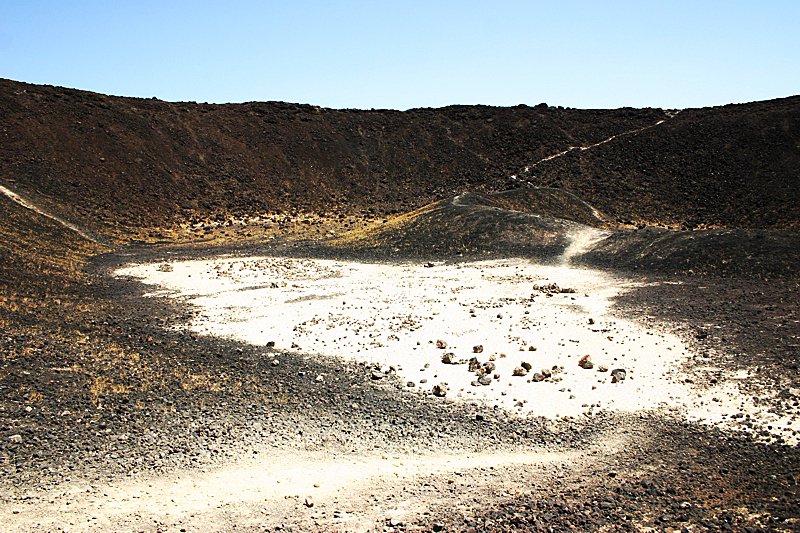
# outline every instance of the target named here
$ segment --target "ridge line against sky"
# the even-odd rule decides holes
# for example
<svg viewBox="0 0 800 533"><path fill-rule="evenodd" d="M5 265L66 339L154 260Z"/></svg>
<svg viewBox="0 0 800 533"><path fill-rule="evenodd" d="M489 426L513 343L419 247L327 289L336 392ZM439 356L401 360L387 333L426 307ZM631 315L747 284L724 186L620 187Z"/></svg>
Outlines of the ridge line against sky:
<svg viewBox="0 0 800 533"><path fill-rule="evenodd" d="M403 109L461 104L509 105L541 103L581 108L654 107L669 108L699 107L777 98L800 94L800 1L728 2L538 1L382 2L351 1L235 2L224 5L209 1L183 2L77 0L69 2L31 0L8 2L0 12L0 77L37 84L56 85L118 96L157 97L164 100L209 102L288 101L332 108Z"/></svg>

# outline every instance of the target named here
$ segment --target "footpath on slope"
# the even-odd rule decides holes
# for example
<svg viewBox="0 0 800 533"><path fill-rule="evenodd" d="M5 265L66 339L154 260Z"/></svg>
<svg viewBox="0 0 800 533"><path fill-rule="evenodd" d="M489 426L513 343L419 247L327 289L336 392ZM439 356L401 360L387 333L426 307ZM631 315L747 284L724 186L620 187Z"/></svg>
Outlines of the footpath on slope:
<svg viewBox="0 0 800 533"><path fill-rule="evenodd" d="M556 159L564 156L575 150L586 151L608 143L618 138L637 134L655 127L673 118L679 114L680 109L672 113L668 113L669 118L659 120L653 124L614 135L595 143L581 146L571 146L564 150L543 158L524 167L525 173L529 172L537 166L542 163ZM510 177L512 180L521 181L535 187L530 181L520 179L516 174ZM595 210L596 215L600 218L602 218L599 212Z"/></svg>
<svg viewBox="0 0 800 533"><path fill-rule="evenodd" d="M36 204L5 187L0 184L0 192L16 203L39 214L51 219L88 240L94 243L109 247L114 247L108 239L68 221L36 205Z"/></svg>

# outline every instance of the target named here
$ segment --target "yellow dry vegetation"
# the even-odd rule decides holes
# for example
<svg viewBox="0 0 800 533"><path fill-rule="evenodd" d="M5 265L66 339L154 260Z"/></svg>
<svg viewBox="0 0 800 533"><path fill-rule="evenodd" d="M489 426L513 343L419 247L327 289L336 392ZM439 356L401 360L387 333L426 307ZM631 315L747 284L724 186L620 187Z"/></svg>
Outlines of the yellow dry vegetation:
<svg viewBox="0 0 800 533"><path fill-rule="evenodd" d="M396 234L412 224L418 222L421 218L437 209L442 201L430 204L406 214L401 215L383 222L374 223L363 228L350 231L329 240L327 244L334 247L368 246L375 247L389 244L390 234Z"/></svg>
<svg viewBox="0 0 800 533"><path fill-rule="evenodd" d="M183 390L190 391L198 389L215 392L221 391L225 389L225 378L218 375L212 377L209 372L198 373L194 373L187 371L176 376Z"/></svg>
<svg viewBox="0 0 800 533"><path fill-rule="evenodd" d="M91 256L108 251L108 248L90 241L50 219L17 204L3 195L0 195L0 285L0 305L13 307L13 303L8 300L14 295L24 294L27 289L43 288L49 292L58 291L59 287L71 282L81 282L86 280L83 270L87 261Z"/></svg>

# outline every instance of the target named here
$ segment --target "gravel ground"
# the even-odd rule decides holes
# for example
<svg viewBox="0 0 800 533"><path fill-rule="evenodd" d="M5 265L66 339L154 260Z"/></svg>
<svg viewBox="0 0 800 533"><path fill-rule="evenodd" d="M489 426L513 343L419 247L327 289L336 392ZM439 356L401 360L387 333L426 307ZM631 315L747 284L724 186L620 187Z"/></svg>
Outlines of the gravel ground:
<svg viewBox="0 0 800 533"><path fill-rule="evenodd" d="M105 272L134 256L105 256L85 294L42 305L20 301L22 320L7 322L0 340L2 350L0 423L1 521L12 531L639 531L645 529L703 531L788 531L800 529L797 482L800 472L798 449L772 436L688 422L667 411L558 419L514 416L506 411L409 392L390 377L375 383L370 366L280 352L265 357L263 348L190 333L174 327L186 323L194 311L188 304L142 297L145 288L134 281L110 279ZM697 348L696 366L759 367L759 377L740 384L746 392L761 397L765 387L780 391L772 406L794 417L797 389L797 286L789 282L674 278L631 291L617 301L617 312L679 334ZM230 474L237 465L264 472L259 491L292 465L323 478L261 499L234 497L212 506L195 488L203 476ZM354 464L333 492L321 492L338 477L331 464ZM191 478L178 499L163 487Z"/></svg>

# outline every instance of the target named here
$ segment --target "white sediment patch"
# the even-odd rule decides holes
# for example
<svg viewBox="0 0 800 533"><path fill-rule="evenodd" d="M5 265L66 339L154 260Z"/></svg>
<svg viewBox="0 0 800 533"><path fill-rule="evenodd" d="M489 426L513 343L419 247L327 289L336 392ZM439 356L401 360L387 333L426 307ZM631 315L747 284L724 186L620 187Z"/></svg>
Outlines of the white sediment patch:
<svg viewBox="0 0 800 533"><path fill-rule="evenodd" d="M430 391L436 384L446 388L449 399L486 402L526 415L554 417L589 415L605 408L626 411L671 408L691 419L714 423L740 421L730 417L738 413L748 413L757 426L781 422L774 430L793 440L783 427L794 422L777 419L739 393L734 380L722 381L716 388L698 388L681 367L692 355L678 337L658 331L641 322L620 319L609 313L613 298L634 285L634 281L594 270L546 266L519 259L449 264L385 264L267 257L221 258L210 260L135 265L118 270L117 276L133 276L159 288L150 295L188 298L199 311L187 327L196 333L226 337L261 346L274 341L274 352L290 351L308 355L321 354L393 368L410 390ZM495 364L490 385L473 385L479 377L464 364L443 364L443 354L452 352L455 360L467 361L472 357ZM537 288L553 284L575 291L548 295ZM545 368L553 375L545 381L534 382L533 375ZM625 369L626 379L613 384L612 370ZM524 362L532 366L526 376L511 375ZM578 362L588 354L595 367L584 370ZM447 348L437 348L437 340L445 341Z"/></svg>

